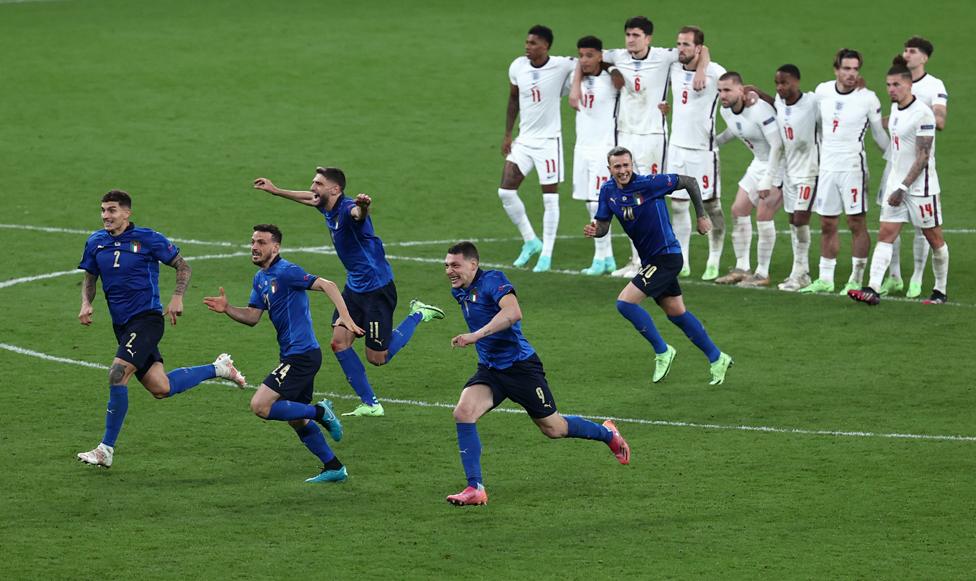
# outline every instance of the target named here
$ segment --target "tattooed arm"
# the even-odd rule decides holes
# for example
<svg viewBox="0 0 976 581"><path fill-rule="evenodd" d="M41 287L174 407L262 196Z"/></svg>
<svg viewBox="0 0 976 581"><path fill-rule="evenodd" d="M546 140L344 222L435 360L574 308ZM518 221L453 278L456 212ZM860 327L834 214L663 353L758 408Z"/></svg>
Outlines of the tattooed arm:
<svg viewBox="0 0 976 581"><path fill-rule="evenodd" d="M183 314L183 296L188 286L191 274L191 269L182 256L178 255L168 264L176 270L176 285L171 300L163 314L170 317L172 325L176 325L177 318Z"/></svg>
<svg viewBox="0 0 976 581"><path fill-rule="evenodd" d="M888 203L893 206L900 205L907 191L915 181L916 181L928 164L934 137L930 136L920 136L916 138L916 158L913 164L897 189L888 197Z"/></svg>
<svg viewBox="0 0 976 581"><path fill-rule="evenodd" d="M81 298L81 308L78 316L80 323L87 326L91 324L93 308L91 303L95 296L96 290L96 282L99 276L86 271L84 275L84 280L82 285Z"/></svg>

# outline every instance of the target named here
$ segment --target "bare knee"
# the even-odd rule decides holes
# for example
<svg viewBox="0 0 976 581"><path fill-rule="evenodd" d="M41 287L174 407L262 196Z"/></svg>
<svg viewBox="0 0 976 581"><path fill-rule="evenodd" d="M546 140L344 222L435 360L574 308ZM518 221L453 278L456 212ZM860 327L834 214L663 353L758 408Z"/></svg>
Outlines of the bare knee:
<svg viewBox="0 0 976 581"><path fill-rule="evenodd" d="M559 439L565 437L565 435L559 427L550 425L540 425L539 427L541 432L548 438L553 439Z"/></svg>
<svg viewBox="0 0 976 581"><path fill-rule="evenodd" d="M270 412L270 405L265 402L254 399L252 399L250 403L250 408L253 413L257 416L263 419L267 418Z"/></svg>
<svg viewBox="0 0 976 581"><path fill-rule="evenodd" d="M478 416L474 409L469 406L459 404L454 409L453 416L456 423L474 423L478 418Z"/></svg>
<svg viewBox="0 0 976 581"><path fill-rule="evenodd" d="M387 357L388 351L375 351L367 349L366 352L366 358L369 363L375 366L381 366L387 364Z"/></svg>
<svg viewBox="0 0 976 581"><path fill-rule="evenodd" d="M109 381L110 385L121 385L125 383L126 375L126 370L125 366L119 363L113 363L109 370Z"/></svg>

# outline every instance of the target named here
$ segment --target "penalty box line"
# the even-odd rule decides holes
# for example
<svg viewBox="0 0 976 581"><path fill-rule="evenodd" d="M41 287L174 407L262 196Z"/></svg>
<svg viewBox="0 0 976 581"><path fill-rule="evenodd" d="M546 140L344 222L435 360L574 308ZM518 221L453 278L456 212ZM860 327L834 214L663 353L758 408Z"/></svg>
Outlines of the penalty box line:
<svg viewBox="0 0 976 581"><path fill-rule="evenodd" d="M623 423L663 427L688 428L703 430L717 430L828 437L896 439L907 440L934 441L946 441L976 443L976 436L873 432L868 431L823 430L761 426L722 424L620 417L601 415L580 415L590 420L602 420L609 419ZM0 348L13 353L52 362L103 370L108 370L107 365L52 355L6 343L0 343ZM419 400L383 397L378 399L383 403L426 408L453 409L455 404ZM346 400L357 400L359 396L330 392L316 392L315 395L331 397ZM524 414L524 410L509 408L497 408L493 411L505 413ZM209 380L203 383L215 383L225 385L236 385L224 380ZM247 388L254 389L258 387L248 384Z"/></svg>

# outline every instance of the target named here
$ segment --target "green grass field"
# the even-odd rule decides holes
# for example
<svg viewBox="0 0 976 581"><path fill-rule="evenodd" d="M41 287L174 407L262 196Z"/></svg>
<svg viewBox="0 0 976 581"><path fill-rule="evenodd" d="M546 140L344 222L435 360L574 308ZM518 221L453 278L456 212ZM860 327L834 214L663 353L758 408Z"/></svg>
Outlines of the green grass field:
<svg viewBox="0 0 976 581"><path fill-rule="evenodd" d="M808 6L769 2L706 5L586 4L203 1L131 2L91 0L0 2L0 224L5 256L0 265L0 541L3 578L628 578L971 578L976 570L976 422L972 356L976 343L976 238L968 141L973 132L974 83L966 57L975 9L967 2L855 4L832 0ZM937 46L928 70L945 81L951 94L947 130L937 137L951 264L948 307L932 308L894 299L872 310L841 298L685 284L685 300L736 364L721 388L707 386L707 362L656 309L651 313L680 355L666 383L651 385L652 351L613 307L622 281L506 268L519 291L525 333L541 355L561 411L615 419L633 448L633 464L622 468L601 443L546 440L522 413L491 413L479 423L489 506L470 509L451 508L442 497L464 487L450 408L477 361L473 350L451 350L448 339L465 329L440 266L449 240L476 238L486 263L508 265L521 243L496 199L509 67L530 25L543 21L556 31L555 54L572 54L578 37L592 33L619 47L625 18L649 11L657 26L655 45L670 45L683 23L703 26L715 61L771 91L774 68L789 61L802 68L806 89L832 77L831 56L842 45L863 50L867 83L882 97L885 66L909 35L926 35ZM246 301L253 270L245 246L254 223L276 221L286 234L283 255L338 283L345 278L318 213L250 189L251 179L266 175L284 187L306 188L315 165L340 165L350 177L349 191L374 195L374 220L396 272L401 319L411 296L446 307L448 319L423 326L391 366L367 369L388 417L346 422L346 438L334 448L351 473L345 485L311 486L301 482L319 467L286 426L256 419L248 410L249 393L210 383L172 400L156 401L132 382L129 411L111 471L81 466L73 455L95 445L103 430L107 367L116 346L100 289L92 329L77 323L81 275L72 273L13 284L12 280L74 270L88 232L99 228L98 198L111 187L134 193L133 219L179 240L194 269L184 316L161 343L168 367L205 363L227 350L254 383L278 363L274 332L267 319L252 330L206 310L201 300L222 285L237 305ZM579 236L586 209L571 201L567 182L554 267L568 272L588 266L593 244ZM327 355L316 386L345 412L356 403L333 358ZM746 148L732 143L721 152L726 206L747 161ZM533 175L521 190L533 221L541 229L541 198ZM779 236L772 273L781 279L790 269L789 237ZM316 296L313 305L320 342L327 343L330 304ZM838 280L849 274L849 237L843 236ZM172 270L163 268L164 302L173 286ZM704 263L705 239L698 237L692 251ZM880 176L880 154L870 149L873 176ZM626 255L626 240L615 239L618 261ZM571 143L572 116L564 109L567 142ZM723 268L734 260L728 243Z"/></svg>

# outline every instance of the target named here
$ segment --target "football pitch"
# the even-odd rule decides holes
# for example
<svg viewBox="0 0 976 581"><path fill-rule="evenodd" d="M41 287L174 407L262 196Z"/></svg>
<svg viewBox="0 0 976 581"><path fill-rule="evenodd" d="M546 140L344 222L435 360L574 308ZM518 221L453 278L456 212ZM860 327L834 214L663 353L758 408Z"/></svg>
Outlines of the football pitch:
<svg viewBox="0 0 976 581"><path fill-rule="evenodd" d="M803 3L622 3L210 1L0 1L0 243L0 537L2 578L185 579L264 578L971 578L976 570L976 238L971 151L975 82L967 63L976 10L969 2ZM699 281L708 242L693 238L693 279L683 285L686 303L735 363L724 386L708 387L708 362L649 300L645 305L679 356L666 382L652 385L653 351L613 306L624 280L580 276L594 248L580 233L588 215L565 182L552 274L510 267L521 242L497 199L510 61L522 53L526 29L539 22L555 30L554 54L574 54L576 38L595 33L609 47L622 46L624 19L644 13L655 22L654 46L671 46L678 26L701 25L714 60L771 93L774 68L789 61L799 66L805 91L832 77L832 54L844 45L865 54L864 77L888 110L883 74L906 38L919 33L936 45L926 70L944 80L950 93L947 129L936 136L946 235L951 251L948 306L929 307L896 296L871 309L843 297L721 287ZM248 409L250 394L218 381L158 402L132 381L128 414L110 471L79 464L74 455L95 445L103 432L107 371L116 345L100 285L91 329L77 321L82 276L76 269L87 234L99 228L98 199L112 187L133 193L133 221L172 237L194 269L183 316L160 343L168 368L206 363L229 351L251 383L258 383L278 362L274 330L267 318L252 330L208 311L201 300L223 286L232 304L246 303L254 270L248 248L252 224L274 221L284 232L282 256L341 285L345 272L332 250L321 214L250 188L259 175L290 189L306 189L317 164L344 168L349 192L373 195L373 220L395 271L402 319L413 296L446 309L447 319L424 324L391 365L366 370L388 413L384 418L343 418L347 436L333 448L351 473L344 485L307 485L320 466L284 424L259 420ZM488 506L457 509L443 500L465 486L450 409L477 362L474 349L450 349L450 338L466 330L442 269L446 248L461 238L476 240L486 265L503 268L517 288L526 336L542 357L560 412L614 419L632 447L632 464L621 467L603 444L580 440L548 441L517 407L507 403L479 421ZM315 390L348 412L357 402L328 348ZM749 152L733 142L720 153L726 216ZM791 260L785 213L780 215L771 276L785 278ZM534 174L520 188L534 226L541 232L542 204ZM319 295L311 298L318 339L327 345L332 304ZM844 233L836 280L850 273L850 236ZM882 156L868 139L874 191ZM173 270L160 268L164 305L173 287ZM911 235L903 236L902 269L911 270ZM573 116L563 107L564 142L572 144ZM618 263L630 252L625 239L614 238ZM816 264L820 237L814 235L810 264ZM878 211L873 206L867 221L876 233ZM734 264L730 240L721 267Z"/></svg>

